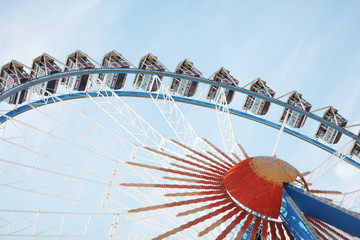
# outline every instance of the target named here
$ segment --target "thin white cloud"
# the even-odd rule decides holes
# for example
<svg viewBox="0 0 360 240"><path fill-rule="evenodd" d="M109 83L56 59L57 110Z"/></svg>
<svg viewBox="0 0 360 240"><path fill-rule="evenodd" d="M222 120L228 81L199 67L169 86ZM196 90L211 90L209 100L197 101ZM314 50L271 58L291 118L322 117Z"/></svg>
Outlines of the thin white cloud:
<svg viewBox="0 0 360 240"><path fill-rule="evenodd" d="M48 52L63 61L65 61L66 55L77 49L93 49L96 53L96 40L106 41L109 37L109 33L105 34L108 25L114 24L115 19L119 18L129 5L122 1L114 5L114 1L103 5L101 0L78 1L57 1L53 2L47 1L33 1L13 6L13 11L3 14L0 18L2 25L2 32L0 39L0 64L4 64L12 59L17 59L25 64L30 65L33 59L44 52ZM120 8L118 4L123 4Z"/></svg>

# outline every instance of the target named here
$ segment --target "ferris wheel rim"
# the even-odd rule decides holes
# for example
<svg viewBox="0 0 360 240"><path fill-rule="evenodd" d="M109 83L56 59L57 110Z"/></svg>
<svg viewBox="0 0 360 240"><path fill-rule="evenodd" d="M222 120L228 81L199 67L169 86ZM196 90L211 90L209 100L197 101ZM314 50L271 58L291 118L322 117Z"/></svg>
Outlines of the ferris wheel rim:
<svg viewBox="0 0 360 240"><path fill-rule="evenodd" d="M224 83L213 81L206 78L198 77L167 71L162 71L133 68L108 68L103 67L99 68L96 68L64 71L62 72L44 76L18 85L3 92L0 96L0 102L13 95L23 90L29 89L31 87L43 83L67 77L82 75L114 73L141 74L169 77L184 79L215 86L220 87L237 92L250 96L256 97L271 102L284 108L287 108L304 115L318 122L335 129L354 140L360 142L360 137L342 127L341 127L314 114L305 110L289 104L278 99L259 93L251 91L242 87L234 86Z"/></svg>
<svg viewBox="0 0 360 240"><path fill-rule="evenodd" d="M40 100L35 101L24 105L19 107L15 110L10 111L1 115L0 118L0 124L2 124L10 118L14 117L32 109L39 107L61 101L50 97L48 99ZM284 128L284 132L301 140L309 143L331 154L336 154L337 150L329 146L306 135L288 128ZM276 123L260 117L240 111L235 109L229 108L229 113L235 116L244 118L264 125L278 130L281 128L281 124ZM193 105L200 107L214 109L216 106L216 104L199 100L195 100L179 96L172 96L174 101ZM152 97L148 94L155 95L154 93L150 93L137 91L131 91L116 90L112 91L101 91L107 94L112 92L121 97L149 98ZM56 97L64 101L68 101L77 99L88 98L89 96L96 97L104 97L102 96L98 96L98 91L89 91L85 93L81 92L70 94L59 95ZM360 163L356 161L341 153L340 153L339 157L343 159L348 163L357 168L360 169ZM161 94L158 95L159 99L164 98Z"/></svg>

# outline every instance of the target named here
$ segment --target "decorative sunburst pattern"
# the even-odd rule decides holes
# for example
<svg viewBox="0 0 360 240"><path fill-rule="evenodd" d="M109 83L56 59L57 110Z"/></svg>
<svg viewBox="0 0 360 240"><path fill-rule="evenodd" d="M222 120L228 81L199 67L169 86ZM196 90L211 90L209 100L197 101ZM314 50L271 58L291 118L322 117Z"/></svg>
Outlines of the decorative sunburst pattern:
<svg viewBox="0 0 360 240"><path fill-rule="evenodd" d="M224 239L232 232L235 240L241 240L245 233L249 239L296 239L292 234L279 216L282 201L283 183L300 182L308 192L319 192L326 193L330 191L314 190L309 190L304 178L293 166L282 160L272 157L250 157L244 152L246 159L241 160L236 154L232 153L233 158L223 152L205 139L204 140L214 151L205 151L201 152L188 147L174 140L170 140L186 152L183 156L170 154L163 151L156 150L145 146L143 151L154 154L152 156L162 156L168 160L167 165L158 166L136 162L126 162L131 167L164 173L163 178L167 183L120 183L122 187L165 189L169 191L162 195L168 200L170 196L173 201L128 210L128 213L133 214L166 209L175 209L177 218L184 218L183 224L167 231L153 238L155 240L166 239L197 225L197 236L202 237L214 231L217 240ZM311 216L303 214L320 238L325 239L349 239L342 231ZM189 215L191 220L184 221ZM200 224L205 222L209 225Z"/></svg>
<svg viewBox="0 0 360 240"><path fill-rule="evenodd" d="M163 197L174 197L179 198L188 197L189 199L132 209L127 212L132 213L138 213L182 206L186 206L188 210L177 213L176 217L182 217L194 214L193 220L187 222L153 238L157 240L164 239L208 220L213 220L210 224L199 231L197 236L202 237L220 226L227 223L216 239L223 239L236 228L240 230L235 234L235 239L241 239L246 232L250 230L250 239L255 239L257 235L264 239L268 238L275 239L294 239L292 235L283 222L278 218L281 201L282 186L278 179L287 182L280 177L287 177L292 181L296 179L297 171L281 160L276 163L282 163L277 167L282 169L286 166L286 174L278 173L273 169L268 172L261 172L261 165L269 164L266 158L251 158L238 162L239 157L233 154L235 159L232 158L207 141L206 141L215 151L204 154L175 141L171 141L193 154L180 157L146 147L145 150L165 157L169 159L169 167L162 167L134 162L126 162L132 167L149 169L168 174L162 178L175 183L163 184L135 183L125 183L119 184L123 187L150 188L179 189L176 193L166 193ZM263 209L274 209L273 205L279 206L275 210L275 214L270 214L261 211L261 206L266 202L271 204ZM260 187L255 195L249 195L250 192L254 192L254 187L246 183L255 178L259 181L253 183ZM277 195L276 200L268 200L270 194ZM239 198L237 193L244 197L248 194L249 198ZM245 174L238 172L239 168ZM243 175L243 179L236 178ZM272 194L270 189L275 189Z"/></svg>

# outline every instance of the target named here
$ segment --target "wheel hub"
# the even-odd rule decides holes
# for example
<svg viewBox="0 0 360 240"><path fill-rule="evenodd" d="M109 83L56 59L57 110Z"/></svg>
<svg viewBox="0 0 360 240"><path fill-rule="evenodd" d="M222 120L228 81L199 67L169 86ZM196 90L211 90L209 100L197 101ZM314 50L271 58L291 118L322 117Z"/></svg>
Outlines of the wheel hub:
<svg viewBox="0 0 360 240"><path fill-rule="evenodd" d="M284 161L274 157L261 157L263 156L249 158L238 163L226 173L223 180L224 186L231 197L241 204L253 211L261 215L272 218L278 218L280 210L282 198L283 182L287 183L295 181L300 174L293 166Z"/></svg>

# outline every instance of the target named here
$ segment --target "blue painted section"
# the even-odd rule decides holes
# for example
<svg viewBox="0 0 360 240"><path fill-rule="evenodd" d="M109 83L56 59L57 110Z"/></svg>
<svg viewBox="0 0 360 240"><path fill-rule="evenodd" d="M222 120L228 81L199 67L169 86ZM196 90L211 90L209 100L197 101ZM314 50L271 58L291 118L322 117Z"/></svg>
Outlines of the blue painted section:
<svg viewBox="0 0 360 240"><path fill-rule="evenodd" d="M303 239L317 239L313 236L315 235L316 237L316 234L310 225L304 217L296 205L292 200L284 188L283 193L282 203L280 211L280 217L282 220L294 237L294 238L298 240Z"/></svg>
<svg viewBox="0 0 360 240"><path fill-rule="evenodd" d="M345 209L337 206L319 197L314 196L314 195L304 191L289 184L284 184L284 188L291 198L296 204L301 211L328 224L329 224L347 233L360 238L360 216L355 213Z"/></svg>
<svg viewBox="0 0 360 240"><path fill-rule="evenodd" d="M336 154L336 150L318 141L298 132L288 128L284 128L284 132L285 132L298 138L308 142L314 145L319 148L324 150L332 154ZM234 115L242 117L271 127L276 129L280 129L281 125L267 120L251 114L234 109L229 109L229 112ZM177 96L173 96L174 101L210 108L215 108L216 105L210 102L199 101L194 99ZM82 92L78 92L70 95L69 94L56 96L63 101L81 98L86 98L88 94L93 97L97 97L99 93L95 92L90 92L86 93ZM150 97L149 93L145 92L121 91L114 91L118 96L127 97L139 97L148 98ZM16 110L10 111L4 115L12 117L32 109L29 105L23 105ZM30 103L32 107L38 107L56 102L56 99L52 98L48 98L50 99L41 100ZM358 168L360 168L360 163L344 155L341 155L342 158L349 163ZM156 96L161 99L164 97L162 94L151 93L154 97ZM6 117L0 115L0 124L6 121ZM102 93L104 96L113 94L109 91L103 91Z"/></svg>
<svg viewBox="0 0 360 240"><path fill-rule="evenodd" d="M157 75L166 77L170 77L190 80L203 83L221 87L248 95L260 98L283 107L288 108L294 111L302 114L310 118L322 123L339 131L345 135L360 142L360 137L353 133L347 130L312 113L306 111L300 108L296 107L274 98L266 96L260 93L253 92L247 89L240 87L234 86L219 82L213 81L209 79L203 78L182 74L178 74L173 72L161 71L155 71L146 69L128 68L96 68L92 69L71 70L46 76L44 76L16 86L6 91L0 95L0 102L14 94L20 91L41 83L61 78L79 75L115 73L140 74L151 75Z"/></svg>

